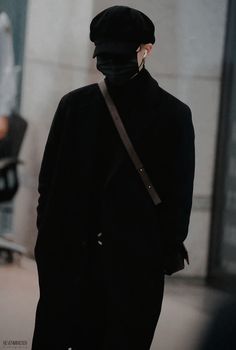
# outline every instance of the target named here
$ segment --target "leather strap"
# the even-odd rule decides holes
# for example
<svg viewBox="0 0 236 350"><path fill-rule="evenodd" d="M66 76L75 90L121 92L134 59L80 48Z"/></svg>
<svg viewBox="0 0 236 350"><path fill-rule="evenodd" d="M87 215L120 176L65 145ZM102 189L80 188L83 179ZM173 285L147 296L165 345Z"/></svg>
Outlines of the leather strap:
<svg viewBox="0 0 236 350"><path fill-rule="evenodd" d="M107 105L109 111L113 119L114 123L125 146L131 159L133 162L145 186L153 201L155 205L161 203L161 199L153 186L145 170L143 165L138 156L134 148L130 139L129 138L118 111L108 91L105 80L103 78L98 84L98 85Z"/></svg>

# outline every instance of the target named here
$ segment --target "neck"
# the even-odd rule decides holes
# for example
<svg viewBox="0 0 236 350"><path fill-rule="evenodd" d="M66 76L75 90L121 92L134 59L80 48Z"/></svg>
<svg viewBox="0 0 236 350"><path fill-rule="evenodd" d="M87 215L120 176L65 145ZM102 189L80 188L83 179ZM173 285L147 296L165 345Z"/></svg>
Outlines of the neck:
<svg viewBox="0 0 236 350"><path fill-rule="evenodd" d="M132 79L137 75L138 75L143 68L145 68L145 64L143 60L139 67L139 72L135 73L130 79Z"/></svg>

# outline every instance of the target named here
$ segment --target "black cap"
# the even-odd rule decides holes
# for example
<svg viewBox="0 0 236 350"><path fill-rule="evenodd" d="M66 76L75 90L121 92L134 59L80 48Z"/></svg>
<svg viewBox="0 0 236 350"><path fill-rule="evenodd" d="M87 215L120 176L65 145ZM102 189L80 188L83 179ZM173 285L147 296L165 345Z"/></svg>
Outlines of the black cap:
<svg viewBox="0 0 236 350"><path fill-rule="evenodd" d="M104 10L96 15L91 22L90 27L90 40L95 43L95 49L93 54L93 58L97 55L101 53L128 54L132 53L138 48L141 43L150 43L154 44L155 40L155 27L150 18L140 11L126 6L113 6Z"/></svg>

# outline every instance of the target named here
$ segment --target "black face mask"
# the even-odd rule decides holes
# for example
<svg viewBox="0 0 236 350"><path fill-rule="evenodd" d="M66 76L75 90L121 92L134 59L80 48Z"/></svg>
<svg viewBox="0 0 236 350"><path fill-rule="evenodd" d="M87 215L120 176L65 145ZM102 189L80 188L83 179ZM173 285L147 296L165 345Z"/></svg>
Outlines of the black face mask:
<svg viewBox="0 0 236 350"><path fill-rule="evenodd" d="M121 55L114 55L102 54L97 56L97 69L102 72L111 83L115 85L122 85L126 83L129 79L139 72L139 68L143 62L138 67L137 54L136 52L132 55L127 56Z"/></svg>

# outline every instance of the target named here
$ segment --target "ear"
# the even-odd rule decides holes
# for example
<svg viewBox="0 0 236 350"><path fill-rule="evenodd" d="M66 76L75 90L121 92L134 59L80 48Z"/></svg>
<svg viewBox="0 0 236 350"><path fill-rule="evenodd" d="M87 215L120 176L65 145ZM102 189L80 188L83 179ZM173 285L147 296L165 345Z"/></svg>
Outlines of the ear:
<svg viewBox="0 0 236 350"><path fill-rule="evenodd" d="M145 44L145 46L144 46L147 51L147 54L151 54L150 53L153 47L153 44L151 43L147 43L149 44Z"/></svg>

